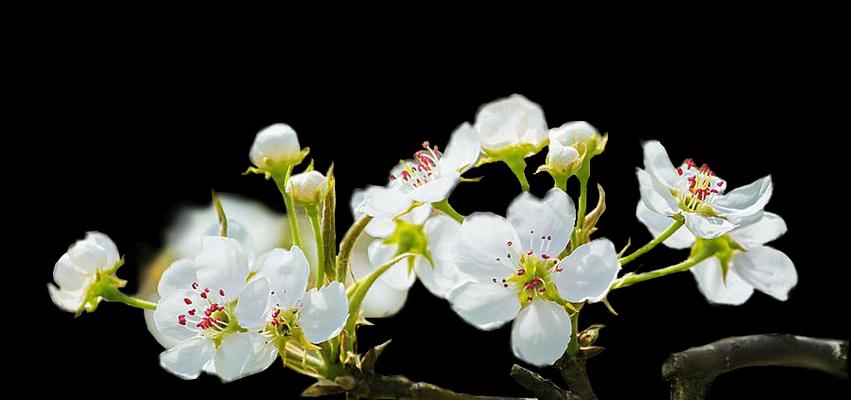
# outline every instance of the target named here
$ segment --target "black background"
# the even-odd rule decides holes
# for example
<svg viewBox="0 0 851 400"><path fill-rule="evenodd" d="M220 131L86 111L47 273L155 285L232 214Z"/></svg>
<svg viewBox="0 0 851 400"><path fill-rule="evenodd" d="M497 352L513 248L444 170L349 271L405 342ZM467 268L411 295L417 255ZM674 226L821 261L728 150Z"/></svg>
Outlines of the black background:
<svg viewBox="0 0 851 400"><path fill-rule="evenodd" d="M791 56L783 49L693 54L649 62L655 54L625 54L613 62L577 56L564 62L519 58L472 67L465 58L447 54L445 63L424 55L390 56L379 61L353 50L330 49L315 66L302 65L304 58L235 57L213 51L197 58L193 47L136 51L64 43L50 48L46 61L33 70L37 84L21 102L35 110L19 137L32 141L22 149L17 167L21 190L15 199L23 202L23 236L37 248L25 250L28 297L22 308L33 321L37 354L24 360L24 372L50 374L49 384L39 386L39 394L85 393L84 385L95 385L104 393L168 396L263 394L292 398L312 382L275 364L266 372L224 385L209 375L188 383L170 375L158 366L159 346L147 332L140 311L116 304L102 304L97 313L76 318L53 307L45 286L60 255L89 229L111 235L128 262L121 272L133 290L138 269L154 256L176 203L208 203L210 189L244 194L283 211L277 190L260 177L240 175L249 166L248 151L258 129L278 121L291 124L322 170L335 161L339 200L338 227L348 227L352 218L345 206L353 188L384 183L389 167L418 149L423 139L444 147L452 130L463 121L472 121L480 104L518 92L543 106L550 126L583 119L611 135L607 151L592 162L592 183L602 183L608 194L608 210L600 223L601 233L619 245L645 243L651 237L633 215L638 197L634 168L641 165L641 140L660 139L676 162L688 157L707 163L734 188L771 173L776 189L767 209L784 216L790 232L772 244L795 261L800 281L785 303L758 292L742 307L718 307L706 303L688 272L614 292L609 299L621 316L613 317L600 304L585 308L581 324L606 323L598 343L607 350L589 363L592 384L601 398L666 398L668 385L660 379L660 366L669 353L734 335L777 332L846 339L848 266L844 259L845 181L838 140L845 127L835 123L848 107L829 98L839 87L816 58L818 51L804 50ZM362 348L394 339L378 366L379 372L404 375L460 391L496 395L528 395L507 376L512 363L508 327L485 333L463 323L443 301L431 296L418 282L401 313L360 330ZM763 368L737 371L719 378L714 388L715 398L793 398L816 389L817 398L847 398L849 383L806 370ZM463 214L487 210L502 214L520 189L504 165L492 164L469 172L483 181L459 186L450 200ZM661 248L629 265L626 271L645 271L682 260L687 253ZM540 196L552 185L548 175L531 177L532 191ZM544 160L542 154L530 159L529 174ZM573 180L568 191L575 200L578 191ZM556 379L553 369L543 373Z"/></svg>

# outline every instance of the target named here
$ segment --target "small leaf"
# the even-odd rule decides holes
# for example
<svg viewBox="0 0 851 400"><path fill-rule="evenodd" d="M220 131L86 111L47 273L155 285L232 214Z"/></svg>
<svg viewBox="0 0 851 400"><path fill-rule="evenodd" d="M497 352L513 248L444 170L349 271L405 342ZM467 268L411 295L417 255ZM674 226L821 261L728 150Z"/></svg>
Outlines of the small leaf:
<svg viewBox="0 0 851 400"><path fill-rule="evenodd" d="M388 345L390 344L391 340L385 342L368 350L361 360L361 368L362 370L370 372L374 371L375 365L378 359Z"/></svg>
<svg viewBox="0 0 851 400"><path fill-rule="evenodd" d="M578 334L578 338L580 346L590 346L594 344L598 338L600 330L606 326L602 324L593 324Z"/></svg>
<svg viewBox="0 0 851 400"><path fill-rule="evenodd" d="M586 346L584 347L580 347L580 355L586 359L593 357L602 353L605 349L604 347L596 346Z"/></svg>
<svg viewBox="0 0 851 400"><path fill-rule="evenodd" d="M596 231L595 226L606 209L606 194L603 188L600 184L597 184L598 194L598 202L596 207L586 215L583 227L584 241L587 242L590 238L591 234Z"/></svg>
<svg viewBox="0 0 851 400"><path fill-rule="evenodd" d="M626 244L618 254L617 257L621 259L631 245L631 238L628 238L628 240Z"/></svg>

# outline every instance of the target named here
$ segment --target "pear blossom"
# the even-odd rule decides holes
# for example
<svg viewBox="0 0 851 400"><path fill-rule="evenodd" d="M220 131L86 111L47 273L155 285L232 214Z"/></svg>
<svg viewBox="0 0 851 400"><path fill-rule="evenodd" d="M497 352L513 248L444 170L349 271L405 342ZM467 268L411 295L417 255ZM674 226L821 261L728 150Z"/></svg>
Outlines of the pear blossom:
<svg viewBox="0 0 851 400"><path fill-rule="evenodd" d="M480 146L474 128L465 122L453 132L444 154L436 146L432 147L429 142L423 142L423 150L415 152L413 160L402 161L391 171L389 184L385 187L371 186L366 189L362 203L357 206L362 212L375 218L384 220L383 224L388 224L389 220L408 209L413 202L426 203L445 201L461 179L461 174L476 165L480 155Z"/></svg>
<svg viewBox="0 0 851 400"><path fill-rule="evenodd" d="M446 298L450 290L467 277L455 266L452 254L452 247L461 224L442 214L434 215L429 203L414 208L396 221L380 219L373 219L367 226L364 233L358 237L354 245L351 257L351 278L358 280L367 276L374 270L387 262L397 254L411 250L429 254L429 257L419 256L412 261L402 260L391 267L378 278L367 293L363 301L361 308L366 318L386 317L396 314L404 305L409 290L418 278L431 293L440 298ZM364 213L357 207L362 201L365 191L359 190L353 194L351 205L356 218L360 218ZM409 248L400 250L400 241L410 247L413 243L416 249ZM413 271L410 267L413 262Z"/></svg>
<svg viewBox="0 0 851 400"><path fill-rule="evenodd" d="M714 174L705 163L701 168L692 160L688 159L679 167L675 168L671 162L665 149L658 141L649 141L644 143L644 169L638 168L637 171L642 201L648 210L665 217L670 217L678 214L684 217L685 223L691 234L706 239L716 238L742 225L746 225L759 218L773 191L771 177L767 176L725 194L727 182Z"/></svg>
<svg viewBox="0 0 851 400"><path fill-rule="evenodd" d="M164 369L183 379L196 379L203 370L217 375L224 381L230 381L264 370L275 358L265 351L265 339L258 331L270 306L270 280L262 276L247 283L249 272L249 262L243 246L236 240L224 237L208 236L202 239L201 249L193 259L180 259L165 271L158 285L159 301L153 316L158 332L177 344L160 354L160 364Z"/></svg>
<svg viewBox="0 0 851 400"><path fill-rule="evenodd" d="M476 116L475 126L483 150L487 155L496 156L506 151L519 152L520 157L524 158L540 151L547 142L548 138L548 132L546 120L542 108L537 104L518 94L514 94L508 97L499 99L482 106Z"/></svg>
<svg viewBox="0 0 851 400"><path fill-rule="evenodd" d="M98 274L105 273L109 274L119 266L120 258L116 245L108 236L102 233L93 231L86 234L85 238L74 243L66 253L62 255L55 265L53 275L56 285L49 283L48 290L51 298L55 305L64 311L73 312L78 312L84 307L95 307L98 300L89 298L89 287L98 280Z"/></svg>
<svg viewBox="0 0 851 400"><path fill-rule="evenodd" d="M551 364L563 354L569 342L572 328L570 318L561 304L565 301L576 303L587 301L595 302L604 299L621 268L613 245L608 239L598 239L580 246L561 261L556 258L568 245L576 217L575 205L569 196L559 189L551 189L543 199L538 199L526 192L517 197L509 206L507 219L490 213L475 213L465 219L458 233L454 251L455 263L459 269L472 278L451 291L449 298L452 307L464 320L480 329L493 330L514 319L512 330L512 348L516 356L529 363L541 366Z"/></svg>
<svg viewBox="0 0 851 400"><path fill-rule="evenodd" d="M294 340L303 344L305 340L313 344L318 344L339 335L348 317L348 299L343 285L339 282L333 282L321 288L312 288L308 290L310 267L303 251L297 246L293 246L289 251L278 248L258 258L258 271L255 279L268 279L272 290L272 304L265 314L264 323L260 332L266 339L264 352L274 356L279 350L283 351L287 341Z"/></svg>
<svg viewBox="0 0 851 400"><path fill-rule="evenodd" d="M301 160L302 156L302 152L296 132L287 124L279 123L268 126L260 131L256 136L250 150L249 156L252 163L259 168L268 170L276 166L291 164Z"/></svg>
<svg viewBox="0 0 851 400"><path fill-rule="evenodd" d="M573 175L580 166L584 157L592 157L602 152L605 147L607 140L599 135L596 128L584 121L567 122L559 127L550 129L548 133L549 141L549 151L547 156L545 169L555 176Z"/></svg>
<svg viewBox="0 0 851 400"><path fill-rule="evenodd" d="M316 170L312 170L294 175L287 181L286 191L290 194L297 205L305 207L318 205L322 201L329 191L329 183L325 176Z"/></svg>
<svg viewBox="0 0 851 400"><path fill-rule="evenodd" d="M797 272L791 259L782 252L765 245L783 235L787 229L785 222L779 215L765 211L757 221L737 228L716 240L722 240L729 252L725 252L719 257L710 257L690 269L696 280L701 293L712 303L732 305L740 305L747 301L756 289L782 301L787 300L789 291L797 284ZM666 228L667 218L652 212L640 202L637 211L638 218L645 224L654 236L658 236ZM667 246L677 249L691 248L696 242L696 237L686 230L680 230L664 242ZM728 270L725 278L722 263L727 263Z"/></svg>

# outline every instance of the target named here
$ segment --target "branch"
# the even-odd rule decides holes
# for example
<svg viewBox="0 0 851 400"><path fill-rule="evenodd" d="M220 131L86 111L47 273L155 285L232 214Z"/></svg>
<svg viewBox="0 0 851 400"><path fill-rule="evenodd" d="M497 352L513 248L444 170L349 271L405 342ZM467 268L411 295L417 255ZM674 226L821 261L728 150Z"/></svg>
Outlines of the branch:
<svg viewBox="0 0 851 400"><path fill-rule="evenodd" d="M585 351L581 350L576 356L564 359L557 365L563 378L571 391L584 400L597 400L597 396L594 392L589 380L586 365L587 359L592 355L586 355Z"/></svg>
<svg viewBox="0 0 851 400"><path fill-rule="evenodd" d="M672 384L671 398L675 400L696 400L708 398L712 382L718 375L741 368L756 366L779 366L804 368L821 371L843 379L848 379L847 359L848 353L848 341L832 340L780 334L768 334L726 338L704 346L692 348L672 355L664 362L662 369L663 378Z"/></svg>
<svg viewBox="0 0 851 400"><path fill-rule="evenodd" d="M512 368L511 373L512 378L522 386L534 395L540 400L572 400L578 398L567 392L548 379L544 378L540 375L520 366L515 364Z"/></svg>
<svg viewBox="0 0 851 400"><path fill-rule="evenodd" d="M422 382L415 382L403 376L389 376L377 375L368 380L366 387L361 386L358 390L348 392L347 398L394 399L402 398L407 399L440 400L519 400L524 399L515 397L483 396L459 393L431 384Z"/></svg>

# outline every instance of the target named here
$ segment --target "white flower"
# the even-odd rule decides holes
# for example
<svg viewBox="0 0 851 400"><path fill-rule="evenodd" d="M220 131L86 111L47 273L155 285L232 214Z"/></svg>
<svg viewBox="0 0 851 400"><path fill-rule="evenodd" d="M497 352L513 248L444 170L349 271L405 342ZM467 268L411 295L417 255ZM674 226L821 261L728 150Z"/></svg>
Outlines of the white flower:
<svg viewBox="0 0 851 400"><path fill-rule="evenodd" d="M288 180L286 189L288 194L290 194L297 205L304 207L317 205L322 201L329 191L329 185L328 181L324 175L316 170L295 174Z"/></svg>
<svg viewBox="0 0 851 400"><path fill-rule="evenodd" d="M509 97L496 100L481 107L476 116L475 127L484 152L489 155L496 155L505 151L519 151L522 158L537 153L546 144L548 137L547 123L542 108L537 104L530 101L522 95L514 94Z"/></svg>
<svg viewBox="0 0 851 400"><path fill-rule="evenodd" d="M582 144L588 144L593 138L599 138L596 128L584 121L567 122L559 127L550 129L548 133L550 143L556 142L564 146L568 146L575 149Z"/></svg>
<svg viewBox="0 0 851 400"><path fill-rule="evenodd" d="M406 210L413 202L430 203L446 200L460 181L462 173L475 166L481 151L474 129L465 122L453 132L444 154L436 146L432 148L428 142L423 143L424 150L416 152L413 160L403 161L391 171L390 182L386 187L372 186L366 189L363 202L357 206L364 213L377 218L392 218Z"/></svg>
<svg viewBox="0 0 851 400"><path fill-rule="evenodd" d="M238 241L223 237L210 236L202 238L202 247L193 260L183 259L176 261L165 272L158 286L160 299L153 317L159 334L179 343L160 354L160 362L164 369L183 379L196 379L202 370L217 374L223 381L229 381L262 371L273 361L275 357L265 352L265 338L256 332L262 325L270 304L270 281L266 278L257 278L246 284L249 273L248 259L242 246Z"/></svg>
<svg viewBox="0 0 851 400"><path fill-rule="evenodd" d="M747 185L725 194L726 182L718 177L705 165L698 167L691 159L687 159L679 168L675 168L671 162L664 147L657 141L649 141L644 144L644 165L646 170L637 169L642 202L651 211L666 217L681 214L685 219L685 223L691 233L701 238L710 239L718 237L741 225L745 225L759 218L764 207L770 199L773 189L771 177L767 176Z"/></svg>
<svg viewBox="0 0 851 400"><path fill-rule="evenodd" d="M556 141L550 141L549 145L549 149L546 160L547 169L551 172L556 173L565 173L575 168L576 162L580 160L578 151L574 148L569 146L565 146Z"/></svg>
<svg viewBox="0 0 851 400"><path fill-rule="evenodd" d="M258 266L257 279L269 279L273 295L272 307L266 313L262 332L266 339L266 352L277 354L277 349L282 349L287 341L305 339L312 344L318 344L337 336L343 328L348 317L348 299L343 285L339 282L333 282L319 289L313 288L308 291L310 268L306 257L299 247L294 246L289 250L275 249L257 259Z"/></svg>
<svg viewBox="0 0 851 400"><path fill-rule="evenodd" d="M755 288L783 302L788 298L788 293L797 283L797 272L791 259L783 253L764 244L778 238L786 232L786 224L780 216L765 211L756 222L737 228L730 232L727 237L716 239L732 241L729 269L725 280L720 258L712 257L689 269L697 280L699 289L709 301L720 304L739 305L748 300ZM658 236L667 227L668 219L647 209L643 204L639 203L637 211L638 218L645 224L654 236ZM686 230L681 230L664 242L667 246L678 249L690 248L695 242L695 236Z"/></svg>
<svg viewBox="0 0 851 400"><path fill-rule="evenodd" d="M48 285L49 294L55 305L64 311L77 312L84 306L94 306L98 304L86 304L89 286L96 281L98 272L106 272L115 268L120 261L120 257L116 245L107 235L97 232L88 232L85 238L72 245L66 253L62 255L55 265L53 273L53 277L58 287L52 283ZM87 299L92 302L96 299Z"/></svg>
<svg viewBox="0 0 851 400"><path fill-rule="evenodd" d="M356 280L362 279L380 266L387 262L400 251L397 243L385 243L386 239L394 235L405 236L404 242L415 242L428 249L433 264L425 257L419 256L414 259L414 272L410 271L408 260L398 262L379 277L366 294L361 307L365 317L369 318L386 317L396 314L405 303L408 292L418 277L427 289L437 297L446 298L451 289L464 280L465 276L456 268L452 254L452 247L461 226L458 222L442 214L433 215L430 205L426 204L415 208L400 218L398 224L390 219L377 218L372 220L356 241L350 258L352 278ZM362 202L364 191L354 191L351 203L356 219L364 214L355 207Z"/></svg>
<svg viewBox="0 0 851 400"><path fill-rule="evenodd" d="M279 165L291 164L301 159L302 155L301 150L296 132L287 124L278 123L265 128L258 133L251 147L249 156L253 164L259 168L268 168Z"/></svg>
<svg viewBox="0 0 851 400"><path fill-rule="evenodd" d="M469 275L473 280L462 284L450 293L449 298L453 309L468 322L481 329L491 330L515 319L512 331L512 347L516 356L532 364L541 366L551 364L563 354L570 339L571 325L569 315L559 303L563 299L571 302L598 301L605 297L620 268L613 244L605 239L599 239L578 247L569 255L560 261L555 258L568 244L577 214L572 200L561 190L552 189L542 201L527 193L519 195L508 208L508 219L489 213L475 213L464 220L455 244L455 263L461 271Z"/></svg>

